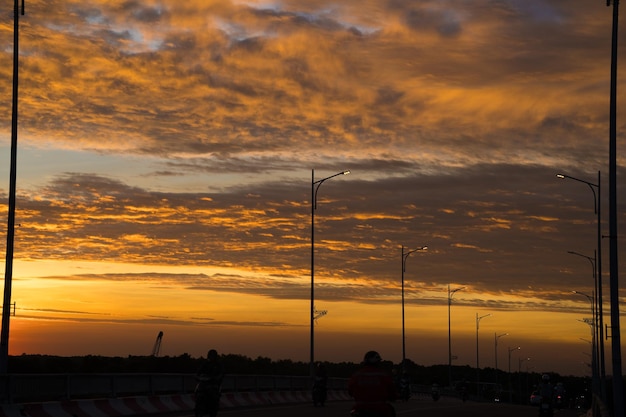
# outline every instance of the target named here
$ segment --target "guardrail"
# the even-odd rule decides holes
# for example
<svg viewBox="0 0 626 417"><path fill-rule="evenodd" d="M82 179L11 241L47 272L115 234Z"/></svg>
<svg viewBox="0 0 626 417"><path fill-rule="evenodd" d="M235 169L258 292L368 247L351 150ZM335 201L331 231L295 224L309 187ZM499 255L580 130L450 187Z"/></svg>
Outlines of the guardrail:
<svg viewBox="0 0 626 417"><path fill-rule="evenodd" d="M0 399L2 403L24 403L102 398L114 398L134 396L175 394L184 394L193 392L197 382L195 374L147 374L143 373L115 374L9 374L0 376ZM307 376L231 375L226 375L222 385L223 392L294 391L306 391L311 389L311 378ZM337 378L328 378L328 390L347 390L347 379Z"/></svg>

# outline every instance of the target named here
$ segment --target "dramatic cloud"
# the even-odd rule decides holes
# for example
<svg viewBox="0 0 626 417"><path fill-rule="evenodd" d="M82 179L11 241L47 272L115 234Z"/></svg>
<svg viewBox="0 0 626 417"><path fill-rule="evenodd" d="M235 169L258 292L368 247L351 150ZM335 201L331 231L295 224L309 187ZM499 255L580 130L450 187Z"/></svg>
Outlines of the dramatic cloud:
<svg viewBox="0 0 626 417"><path fill-rule="evenodd" d="M296 328L306 324L298 315L241 313L240 305L184 309L178 299L161 310L134 311L146 298L113 305L128 314L106 316L105 306L90 306L71 285L135 285L159 298L168 288L202 306L201 294L263 298L301 311L310 295L312 182L349 168L351 174L325 183L319 190L315 215L315 283L318 302L389 307L398 302L401 248L430 247L406 260L407 303L413 307L445 306L447 284L466 287L454 300L462 308L587 314L588 302L571 290L591 293L594 286L588 261L567 253L572 251L594 258L597 226L592 190L601 196L602 234L607 236L610 9L603 4L580 0L419 0L280 1L180 0L53 1L27 0L26 14L20 18L20 68L17 224L14 258L33 269L48 262L106 264L103 270L16 272L23 286L62 282L71 286L56 304L31 298L21 311L29 316L95 322L144 322ZM0 98L1 178L8 178L12 82L13 10L0 12ZM601 188L556 178L559 172L596 184L601 170ZM6 208L8 184L0 184L1 204ZM619 225L624 223L624 205L618 200ZM618 179L623 176L623 159L618 151ZM164 272L162 268L175 266L188 269ZM620 114L617 137L625 131ZM129 271L106 269L117 263ZM608 258L604 250L605 284Z"/></svg>

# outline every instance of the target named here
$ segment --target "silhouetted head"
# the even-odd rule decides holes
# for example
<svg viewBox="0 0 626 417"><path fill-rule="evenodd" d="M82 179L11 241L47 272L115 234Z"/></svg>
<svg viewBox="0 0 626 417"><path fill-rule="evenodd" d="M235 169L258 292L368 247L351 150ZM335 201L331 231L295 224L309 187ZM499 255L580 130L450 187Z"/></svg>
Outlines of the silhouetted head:
<svg viewBox="0 0 626 417"><path fill-rule="evenodd" d="M379 364L382 360L382 359L378 352L374 351L369 351L365 354L363 362L364 364L375 365Z"/></svg>
<svg viewBox="0 0 626 417"><path fill-rule="evenodd" d="M542 377L542 381L547 382L549 382L550 378L551 377L547 374L543 374Z"/></svg>
<svg viewBox="0 0 626 417"><path fill-rule="evenodd" d="M210 360L216 360L218 356L218 354L216 350L214 349L212 349L208 351L207 358Z"/></svg>

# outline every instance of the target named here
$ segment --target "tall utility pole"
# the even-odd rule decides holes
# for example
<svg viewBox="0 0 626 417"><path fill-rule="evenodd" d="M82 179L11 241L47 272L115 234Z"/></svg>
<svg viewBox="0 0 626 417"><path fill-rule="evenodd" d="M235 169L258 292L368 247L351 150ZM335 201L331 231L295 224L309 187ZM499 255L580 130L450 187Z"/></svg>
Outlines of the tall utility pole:
<svg viewBox="0 0 626 417"><path fill-rule="evenodd" d="M606 380L605 365L604 330L603 309L602 263L602 226L601 215L602 211L601 206L601 171L598 171L598 180L597 184L567 175L563 174L557 174L557 178L568 178L588 185L593 194L594 200L594 210L597 217L597 250L593 259L589 257L576 252L568 251L570 253L578 255L588 259L592 263L594 270L594 282L596 294L596 320L600 321L596 323L597 343L597 354L599 354L599 358L597 363L599 368L601 397L605 402L606 396L605 378Z"/></svg>
<svg viewBox="0 0 626 417"><path fill-rule="evenodd" d="M611 63L610 100L609 176L609 226L610 248L610 303L612 356L613 416L624 416L623 384L622 375L620 323L619 312L618 258L617 192L616 179L617 164L616 159L616 135L617 83L617 59L619 0L607 0L607 6L613 5Z"/></svg>
<svg viewBox="0 0 626 417"><path fill-rule="evenodd" d="M450 388L453 384L452 377L452 360L453 358L451 344L451 310L452 298L454 294L458 291L462 290L466 287L457 288L453 290L450 289L449 283L447 287L448 295L448 374L449 384Z"/></svg>
<svg viewBox="0 0 626 417"><path fill-rule="evenodd" d="M495 389L499 391L498 386L498 374L499 370L498 365L498 339L501 337L507 336L508 334L509 333L500 334L502 335L497 335L497 333L494 333L495 355L495 385L496 385Z"/></svg>
<svg viewBox="0 0 626 417"><path fill-rule="evenodd" d="M315 299L314 292L314 269L315 263L314 258L315 252L315 248L314 244L315 240L315 211L317 208L317 195L319 188L323 182L340 175L346 175L350 174L350 170L343 171L322 179L315 181L315 172L312 168L311 190L312 194L311 199L311 262L310 273L311 277L310 300L310 309L309 313L310 319L310 374L313 379L315 375L314 352L315 343L314 342L314 324L317 317L318 319L317 311L314 304Z"/></svg>
<svg viewBox="0 0 626 417"><path fill-rule="evenodd" d="M477 391L477 395L480 395L480 379L479 356L479 323L481 319L491 316L491 314L487 314L482 316L479 316L477 312L476 315L476 371Z"/></svg>
<svg viewBox="0 0 626 417"><path fill-rule="evenodd" d="M406 260L410 254L419 251L425 250L429 247L425 246L406 252L404 251L404 247L402 244L401 249L402 268L401 283L401 287L402 295L401 293L402 311L402 369L404 372L406 365L406 356L405 333L405 284L404 275L406 271Z"/></svg>
<svg viewBox="0 0 626 417"><path fill-rule="evenodd" d="M14 239L15 231L16 189L17 157L17 132L18 110L18 94L19 54L19 0L15 0L14 5L14 35L13 68L12 113L11 147L10 178L8 209L8 218L6 251L4 293L2 311L2 323L0 335L0 374L6 374L8 367L8 355L9 329L11 310L11 294L13 267ZM21 14L24 15L24 0L21 1Z"/></svg>

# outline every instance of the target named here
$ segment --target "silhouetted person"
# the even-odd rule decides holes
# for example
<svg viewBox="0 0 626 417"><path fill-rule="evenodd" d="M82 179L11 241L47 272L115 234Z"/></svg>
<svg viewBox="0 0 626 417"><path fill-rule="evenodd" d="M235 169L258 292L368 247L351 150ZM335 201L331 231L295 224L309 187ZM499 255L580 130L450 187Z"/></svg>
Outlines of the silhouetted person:
<svg viewBox="0 0 626 417"><path fill-rule="evenodd" d="M315 376L313 388L313 398L314 406L321 405L319 406L324 406L326 400L327 394L327 381L328 379L325 367L322 363L317 363L315 370Z"/></svg>
<svg viewBox="0 0 626 417"><path fill-rule="evenodd" d="M370 416L391 417L395 417L395 410L390 402L395 400L396 396L396 388L392 374L381 367L382 360L379 354L375 351L370 351L365 354L362 367L351 376L348 386L349 394L354 398L355 402L352 413L357 416L361 413Z"/></svg>
<svg viewBox="0 0 626 417"><path fill-rule="evenodd" d="M543 374L541 382L539 386L539 393L541 397L539 415L542 416L552 416L553 414L554 388L550 380L550 376L547 374Z"/></svg>
<svg viewBox="0 0 626 417"><path fill-rule="evenodd" d="M216 417L218 413L221 394L221 386L224 375L223 365L219 360L217 352L214 348L208 351L206 360L203 362L197 372L198 383L195 392L195 417L201 417L207 414L211 417Z"/></svg>
<svg viewBox="0 0 626 417"><path fill-rule="evenodd" d="M431 394L434 401L438 401L440 397L440 387L437 381L436 380L432 383L431 390Z"/></svg>
<svg viewBox="0 0 626 417"><path fill-rule="evenodd" d="M202 377L206 380L214 384L221 386L224 375L223 365L219 360L218 353L214 348L208 351L206 360L203 362L197 372L197 377Z"/></svg>

